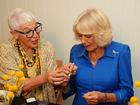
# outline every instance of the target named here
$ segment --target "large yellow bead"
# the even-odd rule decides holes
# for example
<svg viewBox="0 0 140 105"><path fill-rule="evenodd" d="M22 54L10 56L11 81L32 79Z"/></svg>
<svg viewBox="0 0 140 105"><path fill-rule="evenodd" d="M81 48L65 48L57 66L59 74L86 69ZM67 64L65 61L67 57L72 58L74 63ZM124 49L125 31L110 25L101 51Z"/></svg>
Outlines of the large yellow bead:
<svg viewBox="0 0 140 105"><path fill-rule="evenodd" d="M7 96L8 94L8 98L13 98L14 97L14 93L12 92L8 92Z"/></svg>
<svg viewBox="0 0 140 105"><path fill-rule="evenodd" d="M3 78L3 79L7 81L8 79L9 81L9 76L8 75L4 75Z"/></svg>
<svg viewBox="0 0 140 105"><path fill-rule="evenodd" d="M9 91L16 92L18 89L16 85L10 85L9 87Z"/></svg>
<svg viewBox="0 0 140 105"><path fill-rule="evenodd" d="M12 91L15 92L18 90L17 86L15 85L12 86Z"/></svg>
<svg viewBox="0 0 140 105"><path fill-rule="evenodd" d="M22 65L21 63L19 66L19 69L23 69L24 67L23 63Z"/></svg>
<svg viewBox="0 0 140 105"><path fill-rule="evenodd" d="M7 89L9 89L10 84L6 83L5 85L4 83L4 88Z"/></svg>
<svg viewBox="0 0 140 105"><path fill-rule="evenodd" d="M15 74L15 71L11 71L10 74L12 76L16 75Z"/></svg>
<svg viewBox="0 0 140 105"><path fill-rule="evenodd" d="M131 105L140 105L138 103L134 103Z"/></svg>
<svg viewBox="0 0 140 105"><path fill-rule="evenodd" d="M138 102L138 98L134 96L133 95L130 99L130 102L133 104Z"/></svg>
<svg viewBox="0 0 140 105"><path fill-rule="evenodd" d="M19 77L19 83L25 80L25 77L21 77L20 79Z"/></svg>
<svg viewBox="0 0 140 105"><path fill-rule="evenodd" d="M140 81L135 81L134 85L136 86L134 87L140 87Z"/></svg>
<svg viewBox="0 0 140 105"><path fill-rule="evenodd" d="M17 77L19 78L24 77L24 73L21 71L17 71L16 74Z"/></svg>

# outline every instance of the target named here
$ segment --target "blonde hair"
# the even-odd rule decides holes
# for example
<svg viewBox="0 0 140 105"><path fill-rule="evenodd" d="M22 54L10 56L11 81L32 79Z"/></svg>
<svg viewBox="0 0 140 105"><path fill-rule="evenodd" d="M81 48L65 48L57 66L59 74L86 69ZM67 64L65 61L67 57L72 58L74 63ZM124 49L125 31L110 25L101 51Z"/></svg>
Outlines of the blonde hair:
<svg viewBox="0 0 140 105"><path fill-rule="evenodd" d="M24 23L29 22L33 20L36 20L32 13L28 11L24 10L21 8L16 8L12 10L8 18L8 24L10 29L13 30L18 30L20 25Z"/></svg>
<svg viewBox="0 0 140 105"><path fill-rule="evenodd" d="M101 47L104 47L108 45L112 40L112 28L108 18L103 12L98 9L89 9L81 13L75 22L73 26L73 30L75 34L76 39L78 39L78 35L80 34L85 35L94 35L96 44Z"/></svg>

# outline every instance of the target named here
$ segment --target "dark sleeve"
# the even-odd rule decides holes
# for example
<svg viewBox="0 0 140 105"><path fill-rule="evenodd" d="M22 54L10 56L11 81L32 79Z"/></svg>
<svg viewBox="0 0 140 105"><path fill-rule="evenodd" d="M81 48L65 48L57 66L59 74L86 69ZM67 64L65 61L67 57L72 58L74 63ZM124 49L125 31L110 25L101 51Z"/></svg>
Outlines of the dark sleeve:
<svg viewBox="0 0 140 105"><path fill-rule="evenodd" d="M127 102L134 93L133 88L133 82L131 70L132 70L131 65L131 56L130 49L126 44L123 48L122 52L120 52L119 60L118 64L119 64L118 68L119 78L119 88L115 93L115 94L117 98L117 102L122 104L123 103Z"/></svg>
<svg viewBox="0 0 140 105"><path fill-rule="evenodd" d="M64 95L63 93L63 98L65 99L74 94L76 90L75 81L75 75L71 75L68 86L67 91ZM74 63L74 57L73 53L73 49L72 47L70 54L70 62L73 63Z"/></svg>

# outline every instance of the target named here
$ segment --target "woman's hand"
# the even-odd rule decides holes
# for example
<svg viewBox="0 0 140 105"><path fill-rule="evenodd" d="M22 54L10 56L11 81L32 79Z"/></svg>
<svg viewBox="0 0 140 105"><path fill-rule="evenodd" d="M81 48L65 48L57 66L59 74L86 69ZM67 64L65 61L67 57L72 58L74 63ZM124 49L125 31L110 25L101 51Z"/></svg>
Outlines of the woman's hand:
<svg viewBox="0 0 140 105"><path fill-rule="evenodd" d="M64 73L69 76L76 73L77 67L74 63L67 63L69 64L65 64L63 67L64 69Z"/></svg>
<svg viewBox="0 0 140 105"><path fill-rule="evenodd" d="M77 66L73 63L67 63L69 64L65 64L63 67L63 71L65 74L66 76L67 74L67 78L65 78L64 83L60 85L64 86L63 87L67 86L69 79L70 76L75 74L77 69Z"/></svg>
<svg viewBox="0 0 140 105"><path fill-rule="evenodd" d="M52 77L56 77L51 79L53 80L51 81L53 81L55 85L59 85L63 83L64 84L66 84L69 80L70 75L77 73L76 72L77 66L73 63L70 63L66 64L62 67L57 68L55 71L57 73L54 73Z"/></svg>
<svg viewBox="0 0 140 105"><path fill-rule="evenodd" d="M55 71L47 72L45 76L44 74L45 77L44 77L47 83L50 83L56 85L60 85L61 84L65 81L69 79L69 78L64 72L63 68L57 68Z"/></svg>
<svg viewBox="0 0 140 105"><path fill-rule="evenodd" d="M62 85L67 85L70 75L75 73L77 68L73 63L68 63L70 64L66 64L65 66L58 68L57 67L55 71L51 71L45 72L45 73L33 78L27 79L26 80L22 89L23 89L24 92L28 92L32 90L32 89L37 87L45 83L49 83L55 85L60 85L64 86Z"/></svg>
<svg viewBox="0 0 140 105"><path fill-rule="evenodd" d="M45 73L40 75L33 78L26 79L24 83L23 88L22 87L23 92L30 92L32 89L37 87L40 86L45 83L49 83L55 85L59 85L63 83L65 79L66 79L70 78L64 73L62 67L61 69L59 68L56 69L58 70L52 71L45 72Z"/></svg>
<svg viewBox="0 0 140 105"><path fill-rule="evenodd" d="M97 91L91 91L93 92L89 92L85 94L83 95L85 96L83 96L89 105L96 105L101 102L104 102L106 97L105 98L105 93L104 93Z"/></svg>

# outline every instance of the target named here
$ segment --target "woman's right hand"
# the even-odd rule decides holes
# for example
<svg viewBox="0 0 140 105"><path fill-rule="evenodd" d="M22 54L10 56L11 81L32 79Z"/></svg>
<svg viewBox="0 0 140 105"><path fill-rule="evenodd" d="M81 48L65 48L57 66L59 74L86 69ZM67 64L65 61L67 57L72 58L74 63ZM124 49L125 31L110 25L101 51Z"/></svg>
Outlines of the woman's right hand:
<svg viewBox="0 0 140 105"><path fill-rule="evenodd" d="M66 78L65 72L64 74L62 71L62 69L58 69L54 71L50 71L46 72L45 73L40 75L33 78L30 78L26 79L22 88L23 92L27 93L31 91L32 89L37 87L40 86L45 83L49 83L55 85L59 85L63 83L65 78Z"/></svg>
<svg viewBox="0 0 140 105"><path fill-rule="evenodd" d="M54 71L50 71L45 73L45 75L43 75L45 80L45 82L50 83L55 85L59 85L63 83L65 80L69 78L65 73L64 73L62 68L58 68Z"/></svg>
<svg viewBox="0 0 140 105"><path fill-rule="evenodd" d="M101 102L105 102L106 101L106 97L105 93L104 93L97 91L90 91L92 92L85 93L83 97L87 102L89 105L96 105Z"/></svg>
<svg viewBox="0 0 140 105"><path fill-rule="evenodd" d="M73 63L69 63L67 64L62 67L58 68L54 71L49 71L44 74L46 75L43 75L43 77L45 81L45 82L50 83L55 85L59 85L63 83L66 84L67 81L68 83L70 75L77 73L76 72L77 66Z"/></svg>

